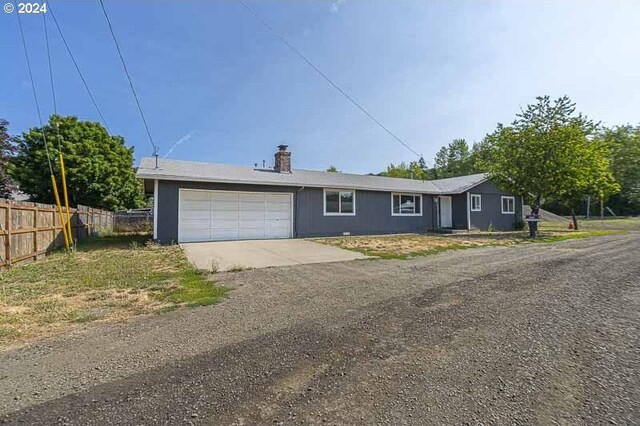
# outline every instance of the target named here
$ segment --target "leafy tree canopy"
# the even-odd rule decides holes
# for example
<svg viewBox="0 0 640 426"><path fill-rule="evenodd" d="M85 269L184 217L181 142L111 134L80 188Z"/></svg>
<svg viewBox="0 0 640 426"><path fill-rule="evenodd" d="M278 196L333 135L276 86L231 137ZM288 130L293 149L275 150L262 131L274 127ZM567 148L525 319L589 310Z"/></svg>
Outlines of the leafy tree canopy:
<svg viewBox="0 0 640 426"><path fill-rule="evenodd" d="M593 137L597 129L597 125L580 114L575 114L575 104L566 96L553 101L548 97L537 97L537 104L528 105L510 126L499 125L492 134L487 135L483 143L488 147L489 160L482 163L491 178L502 187L516 193L533 195L537 204L543 199L560 200L568 206L589 195L604 197L618 191L619 187L610 171L610 147L605 143Z"/></svg>
<svg viewBox="0 0 640 426"><path fill-rule="evenodd" d="M334 165L330 165L326 170L328 172L340 172Z"/></svg>
<svg viewBox="0 0 640 426"><path fill-rule="evenodd" d="M478 172L474 160L474 154L467 143L465 139L455 139L446 146L443 146L436 154L434 162L435 164L435 173L438 178L445 178L461 176L472 174Z"/></svg>
<svg viewBox="0 0 640 426"><path fill-rule="evenodd" d="M65 117L53 115L43 128L33 128L18 137L16 155L12 162L11 175L19 185L21 190L31 195L34 201L45 203L55 203L54 199L43 138L43 130L46 134L55 174L59 182L60 170L57 162L58 146L56 138L56 124L59 124L60 144L64 158L70 202L73 205L82 204L112 210L141 207L145 204L141 181L135 178L133 163L133 148L126 147L123 137L109 135L105 128L98 123L79 120L74 116Z"/></svg>
<svg viewBox="0 0 640 426"><path fill-rule="evenodd" d="M434 179L433 170L428 168L423 158L421 158L417 161L413 161L408 164L402 162L397 165L390 164L385 171L379 173L379 176L421 180Z"/></svg>
<svg viewBox="0 0 640 426"><path fill-rule="evenodd" d="M9 198L11 195L13 187L8 172L10 160L15 150L15 148L12 142L12 138L9 134L8 129L8 123L5 119L0 119L0 198Z"/></svg>
<svg viewBox="0 0 640 426"><path fill-rule="evenodd" d="M620 193L609 202L609 203L617 214L636 214L640 213L640 126L635 126L625 125L603 130L598 137L611 148L612 152L611 169L616 181L620 184L621 189Z"/></svg>

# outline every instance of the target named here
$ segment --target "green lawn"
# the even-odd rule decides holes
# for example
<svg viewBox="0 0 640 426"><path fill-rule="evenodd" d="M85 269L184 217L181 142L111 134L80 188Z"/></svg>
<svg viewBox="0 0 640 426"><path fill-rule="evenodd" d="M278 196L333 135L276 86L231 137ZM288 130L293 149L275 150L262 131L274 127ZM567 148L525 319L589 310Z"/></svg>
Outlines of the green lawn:
<svg viewBox="0 0 640 426"><path fill-rule="evenodd" d="M150 243L148 237L138 236L96 238L81 242L73 256L58 251L41 261L17 266L0 272L0 345L23 342L67 328L74 324L97 320L124 320L136 315L164 312L184 306L196 306L214 304L226 292L226 288L216 287L209 276L191 267L179 246L161 246Z"/></svg>

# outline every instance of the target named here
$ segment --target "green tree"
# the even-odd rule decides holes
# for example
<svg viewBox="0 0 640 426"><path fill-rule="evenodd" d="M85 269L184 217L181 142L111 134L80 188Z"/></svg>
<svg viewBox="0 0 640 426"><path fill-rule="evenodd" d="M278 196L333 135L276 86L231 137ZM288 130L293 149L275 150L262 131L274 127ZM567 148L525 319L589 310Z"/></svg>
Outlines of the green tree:
<svg viewBox="0 0 640 426"><path fill-rule="evenodd" d="M330 165L326 170L328 172L332 172L336 173L340 172L334 165Z"/></svg>
<svg viewBox="0 0 640 426"><path fill-rule="evenodd" d="M9 198L11 195L13 187L11 181L8 171L11 157L14 153L15 149L12 138L9 134L8 129L8 123L5 119L0 119L0 198Z"/></svg>
<svg viewBox="0 0 640 426"><path fill-rule="evenodd" d="M618 195L612 197L609 204L617 214L636 214L640 213L640 126L634 126L626 125L603 130L599 137L612 148L612 153L611 170L621 189Z"/></svg>
<svg viewBox="0 0 640 426"><path fill-rule="evenodd" d="M593 137L598 126L580 114L575 114L575 104L566 96L552 102L548 96L537 97L537 103L529 106L517 116L511 126L498 125L497 129L483 141L490 154L488 159L481 164L488 172L490 178L503 188L522 195L533 195L535 205L540 205L543 199L557 200L571 208L575 229L578 225L575 215L575 203L584 199L588 195L599 195L616 192L617 186L610 171L609 146Z"/></svg>
<svg viewBox="0 0 640 426"><path fill-rule="evenodd" d="M433 179L432 170L427 167L423 157L417 161L411 161L408 165L404 162L399 163L398 165L390 164L385 171L379 173L379 176L384 176L389 177L420 180Z"/></svg>
<svg viewBox="0 0 640 426"><path fill-rule="evenodd" d="M484 165L490 159L491 153L491 148L489 144L484 140L473 144L471 155L472 168L473 173L481 173L486 171Z"/></svg>
<svg viewBox="0 0 640 426"><path fill-rule="evenodd" d="M51 116L49 123L42 128L32 128L17 138L17 148L11 173L21 190L31 195L34 201L45 203L53 203L54 199L43 139L43 131L46 133L51 159L54 164L54 172L59 178L60 174L56 160L58 154L55 125L58 123L62 153L64 157L70 201L72 205L82 204L112 210L141 207L145 204L141 181L135 178L133 163L133 148L126 147L123 137L110 135L99 123L79 120L75 117Z"/></svg>
<svg viewBox="0 0 640 426"><path fill-rule="evenodd" d="M434 160L436 173L438 178L447 178L468 175L474 173L474 166L472 153L465 139L455 139L446 146L441 147L437 153Z"/></svg>

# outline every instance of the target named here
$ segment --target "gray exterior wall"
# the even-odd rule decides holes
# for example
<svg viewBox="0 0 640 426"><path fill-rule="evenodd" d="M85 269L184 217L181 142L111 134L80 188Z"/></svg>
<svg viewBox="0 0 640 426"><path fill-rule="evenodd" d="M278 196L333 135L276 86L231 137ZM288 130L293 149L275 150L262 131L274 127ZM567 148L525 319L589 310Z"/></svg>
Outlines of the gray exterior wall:
<svg viewBox="0 0 640 426"><path fill-rule="evenodd" d="M432 197L428 195L422 195L422 216L391 216L391 192L364 191L356 190L356 216L324 216L323 193L322 188L306 188L300 191L296 200L297 206L293 211L297 211L296 223L297 237L308 237L341 235L345 232L355 235L401 233L412 233L425 232L433 229Z"/></svg>
<svg viewBox="0 0 640 426"><path fill-rule="evenodd" d="M487 181L467 191L471 194L481 195L481 212L470 211L470 216L471 228L487 231L490 222L495 230L506 231L514 230L516 219L523 219L522 206L522 196L515 196L515 210L515 214L502 214L501 200L501 196L514 196L512 193L502 190L492 183Z"/></svg>
<svg viewBox="0 0 640 426"><path fill-rule="evenodd" d="M163 244L172 244L178 242L178 213L179 205L178 201L180 188L193 189L217 190L238 191L265 192L275 192L294 193L294 203L295 201L295 194L298 188L277 186L269 186L234 184L194 182L168 181L158 181L158 188L157 241Z"/></svg>
<svg viewBox="0 0 640 426"><path fill-rule="evenodd" d="M293 193L294 211L294 237L337 236L347 232L353 235L402 233L418 233L433 230L436 224L438 206L434 201L434 196L426 194L422 196L422 216L391 216L391 192L356 190L356 216L324 216L323 193L322 188L309 188L213 183L169 181L159 181L158 190L157 241L166 244L176 243L178 235L179 188L239 191ZM491 222L494 229L504 231L513 230L516 218L522 218L522 197L515 196L515 214L501 214L501 195L514 195L500 189L490 182L485 182L468 191L471 194L479 194L482 198L482 210L478 212L470 212L471 229L487 230ZM467 213L467 193L452 195L452 224L454 229L464 229L468 228Z"/></svg>
<svg viewBox="0 0 640 426"><path fill-rule="evenodd" d="M466 193L462 194L458 194L452 195L452 229L468 229L467 212L467 198Z"/></svg>
<svg viewBox="0 0 640 426"><path fill-rule="evenodd" d="M172 181L158 181L157 241L164 244L177 243L178 235L179 188L238 191L294 193L294 236L299 237L334 236L348 232L353 235L426 232L433 229L433 210L432 195L423 195L422 216L391 216L391 192L356 191L356 216L324 216L323 192L322 188L309 188L213 183Z"/></svg>

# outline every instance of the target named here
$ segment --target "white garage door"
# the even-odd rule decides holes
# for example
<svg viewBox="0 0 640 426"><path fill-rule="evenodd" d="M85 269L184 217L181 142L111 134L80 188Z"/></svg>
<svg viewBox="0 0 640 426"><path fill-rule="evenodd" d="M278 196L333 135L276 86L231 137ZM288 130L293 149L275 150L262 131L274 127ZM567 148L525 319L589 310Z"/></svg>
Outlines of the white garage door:
<svg viewBox="0 0 640 426"><path fill-rule="evenodd" d="M292 234L292 193L263 193L197 190L190 190L180 189L179 224L179 242L252 239L263 239L290 238Z"/></svg>

